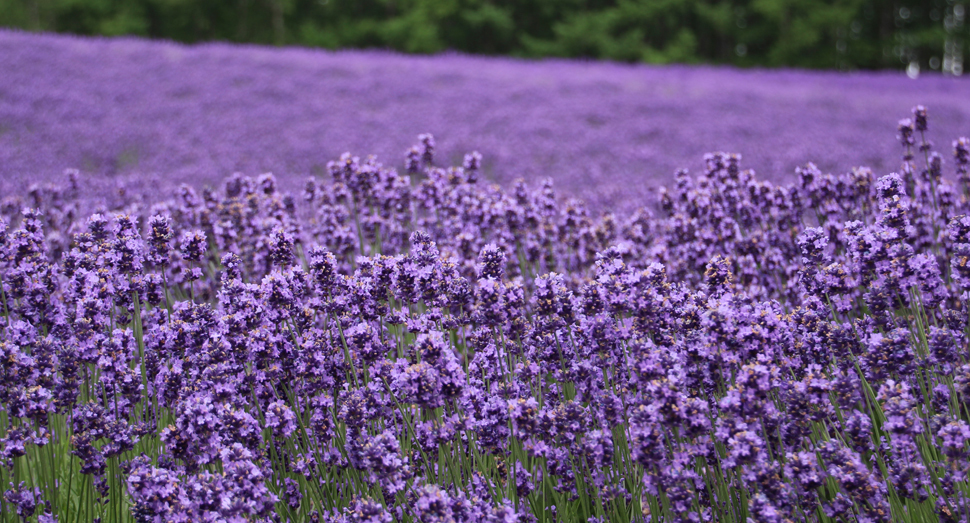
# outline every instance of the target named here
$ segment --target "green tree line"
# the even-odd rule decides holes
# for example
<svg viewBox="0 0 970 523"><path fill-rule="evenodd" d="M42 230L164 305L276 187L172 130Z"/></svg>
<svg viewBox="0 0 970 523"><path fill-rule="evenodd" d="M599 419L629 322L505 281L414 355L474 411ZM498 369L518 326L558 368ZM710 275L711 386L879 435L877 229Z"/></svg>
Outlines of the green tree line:
<svg viewBox="0 0 970 523"><path fill-rule="evenodd" d="M969 0L401 0L0 0L0 26L91 35L134 35L188 42L222 41L301 45L329 48L385 48L412 53L433 53L449 50L488 55L580 57L650 63L720 63L744 66L786 66L835 69L919 68L961 74L970 41Z"/></svg>

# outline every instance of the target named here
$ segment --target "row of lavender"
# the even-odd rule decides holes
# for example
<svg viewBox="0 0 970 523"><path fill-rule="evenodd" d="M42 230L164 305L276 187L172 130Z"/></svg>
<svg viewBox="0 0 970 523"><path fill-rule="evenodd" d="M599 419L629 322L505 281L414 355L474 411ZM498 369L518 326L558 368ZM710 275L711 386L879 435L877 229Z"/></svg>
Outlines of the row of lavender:
<svg viewBox="0 0 970 523"><path fill-rule="evenodd" d="M943 176L945 162L927 141L925 108L898 126L905 152L901 172L880 177L862 168L836 177L805 166L795 185L773 185L740 168L738 155L709 154L706 171L695 179L681 171L654 211L645 208L629 216L591 216L579 201L558 198L547 181L532 189L520 182L509 192L479 183L480 155L469 154L461 167L435 167L433 138L425 134L406 157L406 175L348 154L328 166L332 181L309 180L300 198L278 192L274 176L233 176L221 190L198 193L186 186L168 201L130 194L119 208L90 210L76 197L82 178L72 171L64 187L44 186L3 202L0 232L3 319L0 342L3 520L52 522L307 521L342 522L766 521L966 521L969 517L970 371L965 292L970 291L969 140L954 141L956 186Z"/></svg>

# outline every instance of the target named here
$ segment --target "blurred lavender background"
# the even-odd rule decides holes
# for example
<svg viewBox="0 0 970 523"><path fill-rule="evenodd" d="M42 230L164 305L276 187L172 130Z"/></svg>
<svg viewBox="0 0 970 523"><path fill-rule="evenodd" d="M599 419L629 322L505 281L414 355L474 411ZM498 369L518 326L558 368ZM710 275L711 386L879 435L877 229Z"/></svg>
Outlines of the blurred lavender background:
<svg viewBox="0 0 970 523"><path fill-rule="evenodd" d="M478 149L484 156L485 177L504 185L516 178L552 177L561 193L583 197L593 208L627 210L642 205L654 186L669 182L676 168L700 169L704 152L729 151L743 154L742 167L754 168L760 178L779 181L791 178L795 167L813 161L824 171L840 173L864 164L880 175L898 169L900 148L895 138L896 123L918 103L930 107L930 138L948 158L952 139L970 133L970 84L967 79L924 75L913 81L900 72L854 73L742 70L712 67L630 65L556 60L538 61L446 55L420 57L378 52L284 49L218 44L192 46L135 39L82 38L0 31L0 190L7 194L42 180L62 180L64 168L76 168L109 186L121 181L156 185L161 191L175 183L214 184L235 171L251 174L273 171L285 186L294 188L346 150L359 155L375 154L386 164L402 168L405 151L422 131L435 134L439 163L459 163L464 153Z"/></svg>

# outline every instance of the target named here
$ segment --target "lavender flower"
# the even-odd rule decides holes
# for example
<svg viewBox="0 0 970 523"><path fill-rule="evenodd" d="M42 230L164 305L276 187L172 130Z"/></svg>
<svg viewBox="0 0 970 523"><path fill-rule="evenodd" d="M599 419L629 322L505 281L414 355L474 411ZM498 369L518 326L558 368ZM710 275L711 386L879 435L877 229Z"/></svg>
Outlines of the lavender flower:
<svg viewBox="0 0 970 523"><path fill-rule="evenodd" d="M41 504L41 491L37 488L32 489L27 487L25 482L20 482L18 486L10 488L4 492L4 500L13 506L16 513L21 519L21 521L26 521L33 516Z"/></svg>
<svg viewBox="0 0 970 523"><path fill-rule="evenodd" d="M208 247L206 236L204 232L198 230L184 233L181 238L180 243L181 252L185 259L189 261L197 262L202 259L206 252Z"/></svg>
<svg viewBox="0 0 970 523"><path fill-rule="evenodd" d="M505 272L505 265L506 261L504 253L494 244L489 244L484 247L479 255L479 259L477 267L478 275L480 279L492 279L497 281L501 281Z"/></svg>

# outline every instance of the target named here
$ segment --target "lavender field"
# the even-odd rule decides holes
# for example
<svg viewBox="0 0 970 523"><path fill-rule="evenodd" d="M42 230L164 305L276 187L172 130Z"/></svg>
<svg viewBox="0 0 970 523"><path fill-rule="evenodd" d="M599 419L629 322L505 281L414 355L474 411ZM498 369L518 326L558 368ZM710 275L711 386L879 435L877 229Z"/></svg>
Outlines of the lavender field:
<svg viewBox="0 0 970 523"><path fill-rule="evenodd" d="M661 67L558 61L535 62L460 56L414 57L377 52L332 52L209 44L195 47L133 39L94 39L0 31L0 190L20 190L36 179L55 179L68 167L93 175L144 179L153 176L170 188L189 181L197 190L237 171L250 175L273 172L284 187L296 189L306 175L325 172L325 163L348 151L361 155L375 154L386 163L400 168L404 152L418 133L434 133L443 163L458 163L465 152L477 149L484 157L483 178L507 185L517 178L553 177L558 186L598 209L613 206L628 212L643 204L653 184L671 182L677 168L703 169L702 154L716 150L743 154L743 166L772 181L792 181L795 167L814 161L824 172L843 173L862 165L880 172L895 168L894 128L898 115L921 103L934 109L934 136L945 142L970 131L967 81L926 75L914 81L897 72L844 74L794 71L754 71L683 66Z"/></svg>
<svg viewBox="0 0 970 523"><path fill-rule="evenodd" d="M459 57L414 58L214 46L191 48L126 40L96 41L0 33L0 59L15 79L3 78L3 190L0 213L0 518L4 523L151 522L471 523L475 522L962 523L970 520L970 139L953 132L967 122L957 106L959 83L936 77L906 84L897 77L635 68L598 64L520 63ZM750 170L736 153L714 152L683 160L695 145L715 151L730 129L768 174ZM666 148L645 154L622 139L652 127ZM629 118L654 103L659 116L621 123L579 124L590 114ZM683 92L636 97L635 86L679 84ZM700 164L690 171L651 173L640 163ZM458 90L422 82L450 70ZM830 105L827 111L798 110L795 99ZM938 105L894 106L924 93ZM476 117L448 106L449 99L478 109ZM343 79L310 80L333 70L345 70ZM453 137L415 133L439 125ZM817 150L819 164L794 158Z"/></svg>

